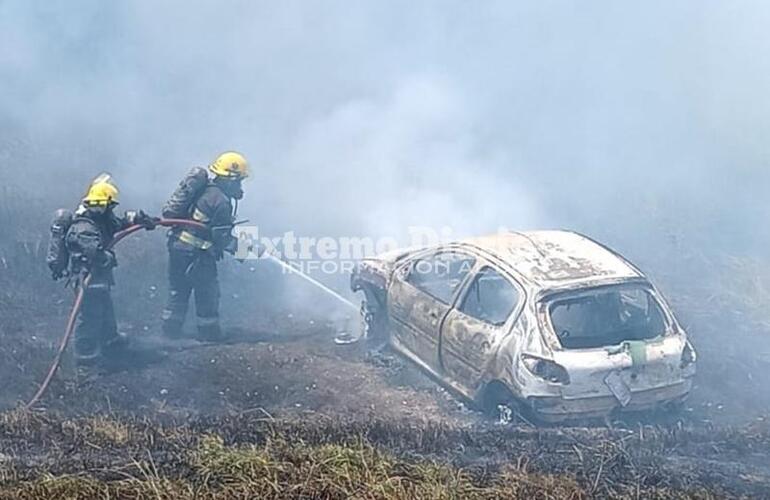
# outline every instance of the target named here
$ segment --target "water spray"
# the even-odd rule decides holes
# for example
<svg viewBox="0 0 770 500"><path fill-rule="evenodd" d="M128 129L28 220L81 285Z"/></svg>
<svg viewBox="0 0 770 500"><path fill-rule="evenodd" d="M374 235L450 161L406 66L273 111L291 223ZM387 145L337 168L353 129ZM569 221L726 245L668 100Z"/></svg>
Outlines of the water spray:
<svg viewBox="0 0 770 500"><path fill-rule="evenodd" d="M347 306L358 312L359 307L351 301L347 299L337 292L298 269L295 266L279 257L271 253L267 253L263 256L276 263L286 270L302 278L315 286L330 296L336 299Z"/></svg>
<svg viewBox="0 0 770 500"><path fill-rule="evenodd" d="M263 258L266 258L282 267L285 270L302 278L346 306L353 310L358 314L360 309L358 305L347 299L337 292L302 271L295 266L276 255L271 253L265 253ZM361 335L355 336L346 331L338 333L333 341L338 345L346 345L358 342L362 337ZM350 321L350 317L348 317L348 324Z"/></svg>

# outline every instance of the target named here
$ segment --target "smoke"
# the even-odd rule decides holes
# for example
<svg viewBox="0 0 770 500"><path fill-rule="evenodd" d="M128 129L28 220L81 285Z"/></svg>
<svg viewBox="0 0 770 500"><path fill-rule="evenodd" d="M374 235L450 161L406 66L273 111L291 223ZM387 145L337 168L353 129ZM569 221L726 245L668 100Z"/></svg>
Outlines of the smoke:
<svg viewBox="0 0 770 500"><path fill-rule="evenodd" d="M390 94L381 98L359 99L344 103L328 114L301 127L296 140L286 158L291 168L288 178L314 187L320 193L342 193L342 199L331 202L321 198L320 213L331 207L335 212L330 220L312 218L313 229L303 217L293 222L310 230L334 231L335 226L351 227L362 226L365 234L401 236L407 226L450 227L459 235L482 231L495 231L496 224L533 225L539 217L534 201L517 182L499 179L495 172L504 172L509 162L505 151L482 150L473 130L479 120L474 114L473 105L445 79L431 75L414 75L399 81ZM291 183L284 183L284 188L291 189ZM321 163L331 158L332 164Z"/></svg>
<svg viewBox="0 0 770 500"><path fill-rule="evenodd" d="M646 2L639 5L573 2L405 2L163 2L31 2L3 0L0 9L0 181L41 200L40 211L73 205L89 180L104 169L112 172L122 187L124 205L157 210L189 166L205 164L224 149L241 150L253 161L255 173L240 211L265 233L297 232L318 235L369 235L402 238L408 226L451 227L456 236L494 231L498 228L570 227L591 233L639 257L675 237L689 245L759 255L769 241L762 227L770 212L765 200L770 108L764 94L770 83L769 38L765 34L770 7L762 2Z"/></svg>
<svg viewBox="0 0 770 500"><path fill-rule="evenodd" d="M482 7L459 2L356 2L166 2L162 9L152 2L37 2L0 1L0 106L4 143L17 139L27 146L3 155L3 178L17 178L14 162L38 175L61 172L57 203L72 203L66 196L102 170L110 170L122 183L125 201L157 208L188 166L205 163L222 150L232 148L247 152L257 172L243 209L262 226L278 232L289 228L326 233L401 233L406 225L452 225L460 235L509 227L576 226L589 230L621 223L628 232L654 225L661 211L681 229L706 231L722 244L729 244L708 225L729 225L743 244L767 239L753 231L768 215L764 196L768 105L762 95L770 82L764 31L770 10L764 3L652 2L637 6L600 2L588 6L576 2L487 3Z"/></svg>

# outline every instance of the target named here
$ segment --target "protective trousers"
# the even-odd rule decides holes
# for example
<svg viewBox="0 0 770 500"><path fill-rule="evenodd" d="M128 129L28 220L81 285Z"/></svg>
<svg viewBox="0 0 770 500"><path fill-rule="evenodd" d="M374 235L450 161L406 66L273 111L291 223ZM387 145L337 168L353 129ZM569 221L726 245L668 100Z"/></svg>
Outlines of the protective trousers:
<svg viewBox="0 0 770 500"><path fill-rule="evenodd" d="M98 360L102 354L108 354L109 348L119 339L111 294L108 286L101 286L85 289L75 332L75 352L77 364L88 365Z"/></svg>
<svg viewBox="0 0 770 500"><path fill-rule="evenodd" d="M220 293L218 280L216 258L209 252L197 250L188 251L170 247L169 252L169 296L167 306L163 313L163 329L165 334L171 337L177 337L181 336L191 294L194 294L198 333L199 337L206 340L219 340L221 336L218 311Z"/></svg>

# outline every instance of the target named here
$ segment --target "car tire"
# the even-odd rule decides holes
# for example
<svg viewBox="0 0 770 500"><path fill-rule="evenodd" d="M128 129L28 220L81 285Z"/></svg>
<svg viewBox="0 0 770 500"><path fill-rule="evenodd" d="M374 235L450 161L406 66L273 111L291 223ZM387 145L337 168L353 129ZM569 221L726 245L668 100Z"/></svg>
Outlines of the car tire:
<svg viewBox="0 0 770 500"><path fill-rule="evenodd" d="M496 380L488 383L482 393L479 403L480 408L485 414L494 419L503 420L502 413L505 407L511 410L514 421L525 414L524 408L504 383Z"/></svg>
<svg viewBox="0 0 770 500"><path fill-rule="evenodd" d="M686 415L687 404L686 403L686 398L681 398L676 400L670 401L658 408L656 412L657 416L664 419L677 421Z"/></svg>

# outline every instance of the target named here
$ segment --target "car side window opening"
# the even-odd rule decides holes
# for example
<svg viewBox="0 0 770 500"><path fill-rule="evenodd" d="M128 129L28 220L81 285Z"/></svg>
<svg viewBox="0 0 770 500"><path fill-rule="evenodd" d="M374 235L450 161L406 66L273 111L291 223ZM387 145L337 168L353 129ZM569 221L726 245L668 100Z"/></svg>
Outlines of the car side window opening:
<svg viewBox="0 0 770 500"><path fill-rule="evenodd" d="M485 267L473 280L459 310L463 313L490 324L498 326L504 324L519 302L520 296L519 290L511 282L498 272L490 267Z"/></svg>
<svg viewBox="0 0 770 500"><path fill-rule="evenodd" d="M605 290L592 294L556 301L549 308L552 325L563 347L567 349L592 348L617 345L625 341L648 340L664 335L666 328L666 324L663 312L657 301L649 291L643 288L619 288L614 290Z"/></svg>
<svg viewBox="0 0 770 500"><path fill-rule="evenodd" d="M405 281L445 304L450 304L456 290L473 267L475 258L456 252L443 252L419 259L412 264Z"/></svg>

